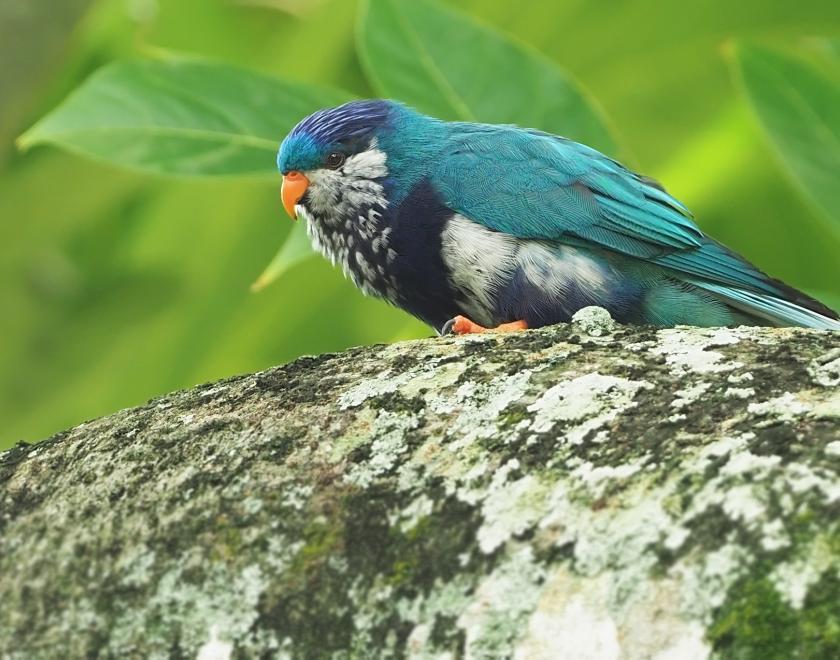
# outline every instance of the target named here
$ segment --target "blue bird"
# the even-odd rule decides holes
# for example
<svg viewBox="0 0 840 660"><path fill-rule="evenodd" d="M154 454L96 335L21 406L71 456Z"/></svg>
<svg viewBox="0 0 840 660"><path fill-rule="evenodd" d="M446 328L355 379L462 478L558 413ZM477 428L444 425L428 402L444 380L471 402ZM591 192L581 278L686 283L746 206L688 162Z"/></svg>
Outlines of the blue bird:
<svg viewBox="0 0 840 660"><path fill-rule="evenodd" d="M606 308L617 321L628 324L722 326L745 324L840 329L838 315L828 307L763 272L701 231L688 209L653 180L632 171L594 149L565 138L517 126L440 121L388 100L363 100L316 112L302 120L282 142L276 162L283 176L282 201L291 217L304 216L313 246L341 269L364 293L382 298L433 326L440 334L520 329L569 321L576 311L591 304Z"/></svg>

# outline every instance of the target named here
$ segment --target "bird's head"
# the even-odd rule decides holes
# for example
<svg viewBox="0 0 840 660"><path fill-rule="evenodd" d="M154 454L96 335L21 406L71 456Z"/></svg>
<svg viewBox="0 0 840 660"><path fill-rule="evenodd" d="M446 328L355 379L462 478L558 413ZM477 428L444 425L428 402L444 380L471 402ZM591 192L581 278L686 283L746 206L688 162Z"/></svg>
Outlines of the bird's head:
<svg viewBox="0 0 840 660"><path fill-rule="evenodd" d="M348 210L369 204L374 193L382 194L382 182L388 175L388 157L381 143L393 133L394 115L403 108L394 102L379 100L352 101L337 107L318 111L302 120L282 142L277 159L278 167L283 176L282 197L284 207L292 218L296 218L300 207L321 217L341 214L342 207Z"/></svg>

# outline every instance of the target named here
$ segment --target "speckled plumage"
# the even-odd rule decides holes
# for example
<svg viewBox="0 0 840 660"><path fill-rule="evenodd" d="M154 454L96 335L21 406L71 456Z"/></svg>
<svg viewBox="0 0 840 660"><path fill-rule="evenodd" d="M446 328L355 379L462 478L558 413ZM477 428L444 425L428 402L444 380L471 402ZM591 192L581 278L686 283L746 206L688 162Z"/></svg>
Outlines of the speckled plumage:
<svg viewBox="0 0 840 660"><path fill-rule="evenodd" d="M277 159L280 172L301 171L310 184L295 210L306 219L313 245L341 268L364 293L386 299L440 330L458 313L486 326L524 319L531 328L568 320L577 310L590 305L604 306L620 322L660 325L794 325L840 329L835 312L764 273L701 232L686 208L655 182L634 173L589 147L549 134L517 127L438 121L391 101L357 101L313 114L299 123L282 143ZM325 165L328 153L345 157L335 169Z"/></svg>

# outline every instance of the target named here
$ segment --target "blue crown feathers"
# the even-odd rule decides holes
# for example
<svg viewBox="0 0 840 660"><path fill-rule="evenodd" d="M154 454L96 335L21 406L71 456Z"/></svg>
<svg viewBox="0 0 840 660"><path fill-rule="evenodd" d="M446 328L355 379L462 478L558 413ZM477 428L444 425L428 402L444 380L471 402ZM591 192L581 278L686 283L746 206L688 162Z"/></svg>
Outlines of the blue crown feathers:
<svg viewBox="0 0 840 660"><path fill-rule="evenodd" d="M349 102L337 107L318 111L305 118L296 125L283 142L277 157L278 168L283 171L291 167L305 169L305 167L316 163L320 152L327 148L349 145L368 138L372 132L386 124L393 104L382 100L360 100Z"/></svg>

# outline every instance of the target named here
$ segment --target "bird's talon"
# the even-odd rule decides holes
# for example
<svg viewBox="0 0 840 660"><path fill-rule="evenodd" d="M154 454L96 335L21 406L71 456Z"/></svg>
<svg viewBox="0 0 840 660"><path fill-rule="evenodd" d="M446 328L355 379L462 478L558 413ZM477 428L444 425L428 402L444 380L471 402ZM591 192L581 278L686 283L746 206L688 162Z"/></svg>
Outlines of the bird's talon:
<svg viewBox="0 0 840 660"><path fill-rule="evenodd" d="M453 329L456 319L452 318L447 321L443 326L440 331L440 336L446 336L453 333Z"/></svg>
<svg viewBox="0 0 840 660"><path fill-rule="evenodd" d="M441 330L441 335L454 334L460 335L467 334L473 334L491 332L505 332L523 330L528 328L526 321L522 320L501 324L493 328L487 328L476 323L464 316L458 315L446 322Z"/></svg>
<svg viewBox="0 0 840 660"><path fill-rule="evenodd" d="M466 317L461 315L457 315L445 323L440 332L441 336L452 334L461 335L466 334L486 332L488 329L475 323Z"/></svg>
<svg viewBox="0 0 840 660"><path fill-rule="evenodd" d="M498 332L504 332L519 331L528 329L527 321L523 320L519 320L511 322L502 324L491 330Z"/></svg>
<svg viewBox="0 0 840 660"><path fill-rule="evenodd" d="M461 315L459 315L453 318L453 332L460 335L486 332L487 329L475 323L466 317Z"/></svg>

